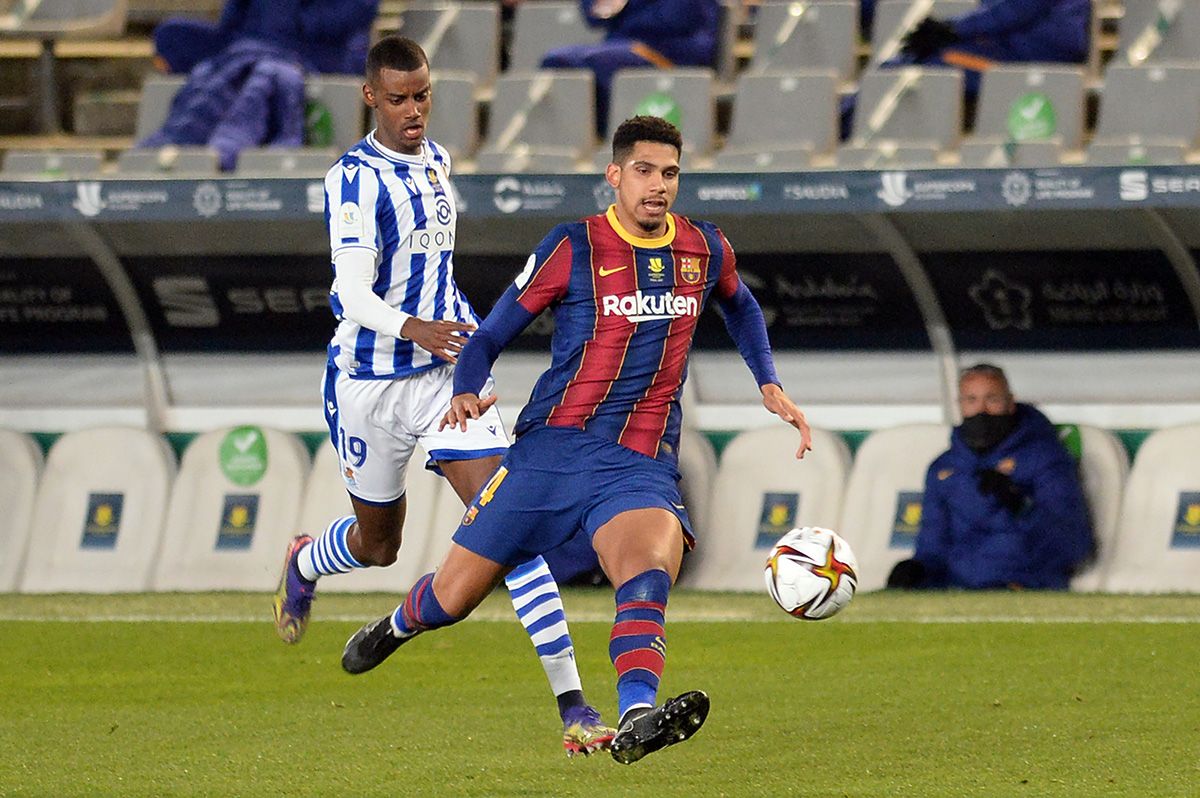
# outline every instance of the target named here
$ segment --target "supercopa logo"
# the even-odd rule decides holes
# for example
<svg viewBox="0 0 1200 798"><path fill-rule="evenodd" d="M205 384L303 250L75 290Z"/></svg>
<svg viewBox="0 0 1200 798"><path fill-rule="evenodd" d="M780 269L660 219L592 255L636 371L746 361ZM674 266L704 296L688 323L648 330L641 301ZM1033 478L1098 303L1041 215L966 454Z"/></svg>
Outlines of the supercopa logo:
<svg viewBox="0 0 1200 798"><path fill-rule="evenodd" d="M881 188L875 195L890 207L898 207L904 205L907 200L913 196L913 192L907 187L907 172L886 172L881 175Z"/></svg>

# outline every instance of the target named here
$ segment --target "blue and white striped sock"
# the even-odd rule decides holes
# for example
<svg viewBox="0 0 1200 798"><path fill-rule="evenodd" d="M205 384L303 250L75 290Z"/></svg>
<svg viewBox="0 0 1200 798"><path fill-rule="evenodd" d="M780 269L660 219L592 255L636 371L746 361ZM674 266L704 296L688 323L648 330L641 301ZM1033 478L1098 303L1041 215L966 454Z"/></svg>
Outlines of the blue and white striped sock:
<svg viewBox="0 0 1200 798"><path fill-rule="evenodd" d="M297 559L297 564L302 576L307 579L314 580L321 576L342 573L348 573L352 570L368 567L356 560L349 550L347 535L355 520L355 516L351 515L334 520L311 544L301 549Z"/></svg>
<svg viewBox="0 0 1200 798"><path fill-rule="evenodd" d="M556 696L572 691L582 691L582 685L574 657L574 651L565 616L558 586L543 558L540 556L514 569L505 579L516 614L529 635Z"/></svg>

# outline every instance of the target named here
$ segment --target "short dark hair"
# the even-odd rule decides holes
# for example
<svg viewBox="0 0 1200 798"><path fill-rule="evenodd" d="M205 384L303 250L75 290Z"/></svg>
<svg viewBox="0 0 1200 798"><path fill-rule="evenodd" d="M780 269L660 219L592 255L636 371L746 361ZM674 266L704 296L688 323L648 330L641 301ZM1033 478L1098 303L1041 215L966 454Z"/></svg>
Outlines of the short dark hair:
<svg viewBox="0 0 1200 798"><path fill-rule="evenodd" d="M614 132L612 142L612 161L619 164L631 153L635 144L641 141L661 143L672 146L680 153L682 149L682 139L680 131L671 123L660 117L643 115L633 117L622 122Z"/></svg>
<svg viewBox="0 0 1200 798"><path fill-rule="evenodd" d="M959 380L960 384L966 377L978 375L990 377L999 380L1004 387L1006 393L1011 395L1011 389L1006 375L1002 368L985 362L981 362L962 370L959 375Z"/></svg>
<svg viewBox="0 0 1200 798"><path fill-rule="evenodd" d="M418 43L409 38L397 36L386 36L374 45L368 53L366 64L366 76L368 80L377 76L383 68L388 68L404 72L414 71L429 64L426 54Z"/></svg>

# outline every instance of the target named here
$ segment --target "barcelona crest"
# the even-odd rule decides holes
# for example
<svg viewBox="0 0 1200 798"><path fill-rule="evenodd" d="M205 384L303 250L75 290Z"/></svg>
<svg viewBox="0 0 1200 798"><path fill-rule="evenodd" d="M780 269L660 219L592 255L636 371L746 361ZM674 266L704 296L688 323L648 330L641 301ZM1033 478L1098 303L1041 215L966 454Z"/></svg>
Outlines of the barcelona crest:
<svg viewBox="0 0 1200 798"><path fill-rule="evenodd" d="M682 279L688 284L695 284L699 282L701 277L701 271L699 258L695 257L681 257L679 260L679 268Z"/></svg>

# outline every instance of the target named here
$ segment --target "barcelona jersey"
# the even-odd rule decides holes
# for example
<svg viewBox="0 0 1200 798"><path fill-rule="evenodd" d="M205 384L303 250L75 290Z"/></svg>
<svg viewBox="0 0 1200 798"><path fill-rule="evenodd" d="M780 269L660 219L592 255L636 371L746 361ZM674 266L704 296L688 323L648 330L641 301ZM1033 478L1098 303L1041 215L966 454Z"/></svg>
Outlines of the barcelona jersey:
<svg viewBox="0 0 1200 798"><path fill-rule="evenodd" d="M575 428L611 440L629 449L670 464L676 463L681 419L680 397L699 315L715 290L719 299L733 296L740 284L732 248L717 226L668 213L666 233L655 239L639 238L623 228L611 206L608 212L556 227L541 243L476 335L484 334L502 348L542 311L551 307L555 318L551 366L538 380L515 428L518 436L539 427Z"/></svg>

